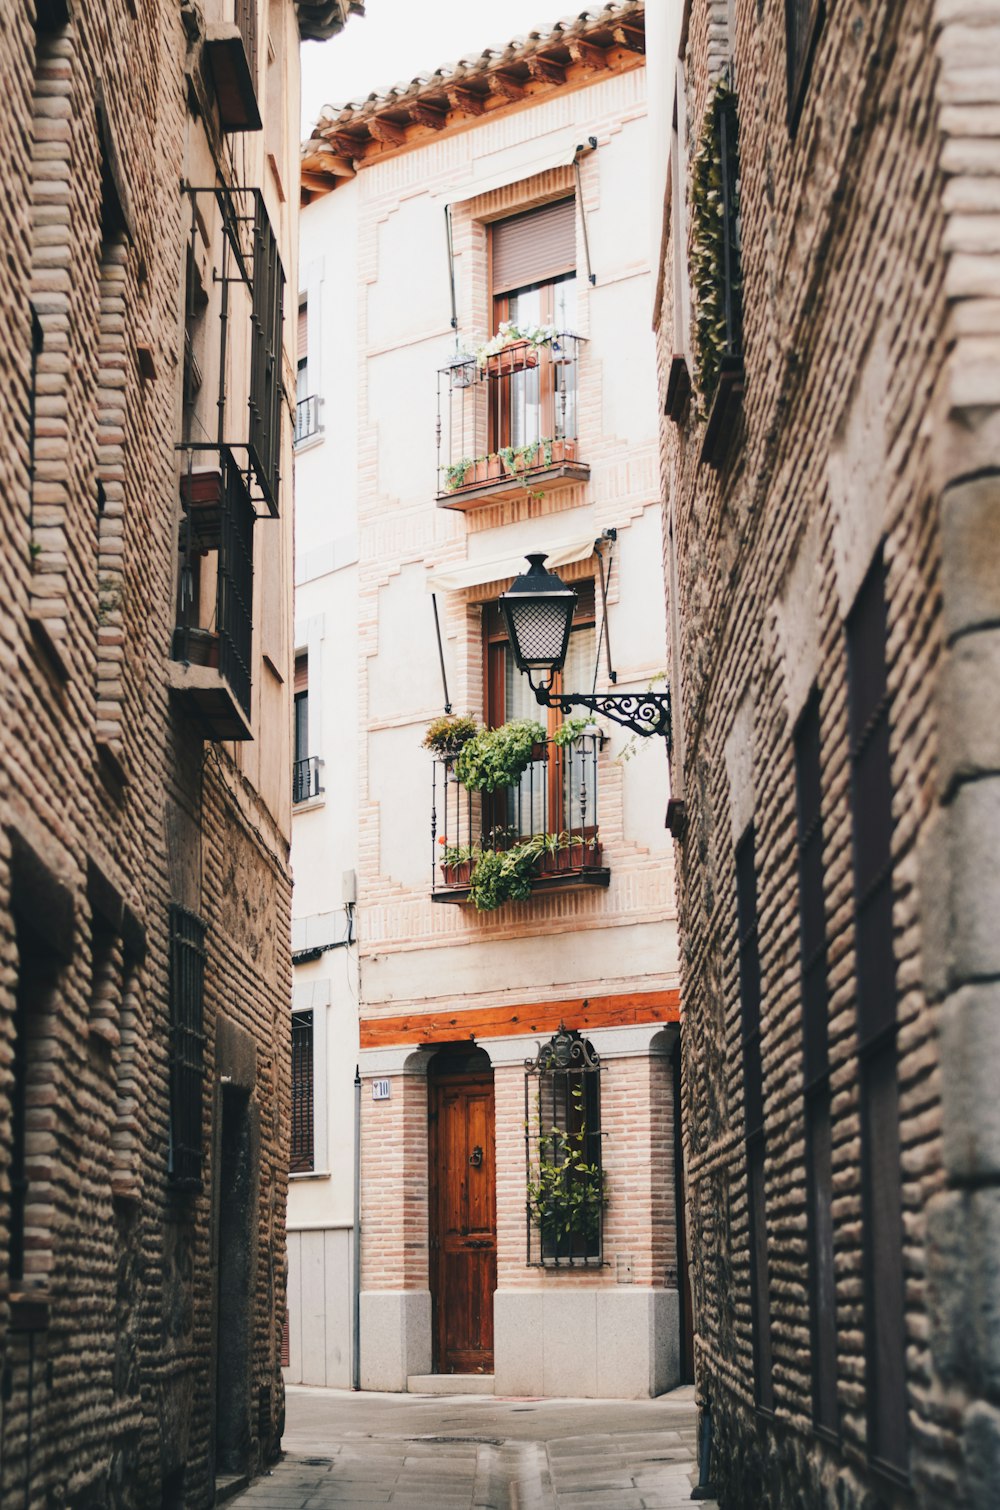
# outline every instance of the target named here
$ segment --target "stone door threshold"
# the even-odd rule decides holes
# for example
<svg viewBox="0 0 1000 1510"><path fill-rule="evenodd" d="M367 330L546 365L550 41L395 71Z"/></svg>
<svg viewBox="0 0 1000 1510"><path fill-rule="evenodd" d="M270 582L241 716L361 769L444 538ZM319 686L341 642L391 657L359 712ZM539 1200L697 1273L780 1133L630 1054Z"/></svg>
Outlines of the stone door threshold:
<svg viewBox="0 0 1000 1510"><path fill-rule="evenodd" d="M407 1380L407 1391L412 1394L431 1395L492 1395L494 1391L494 1376L482 1374L459 1374L436 1374L417 1376L409 1376Z"/></svg>

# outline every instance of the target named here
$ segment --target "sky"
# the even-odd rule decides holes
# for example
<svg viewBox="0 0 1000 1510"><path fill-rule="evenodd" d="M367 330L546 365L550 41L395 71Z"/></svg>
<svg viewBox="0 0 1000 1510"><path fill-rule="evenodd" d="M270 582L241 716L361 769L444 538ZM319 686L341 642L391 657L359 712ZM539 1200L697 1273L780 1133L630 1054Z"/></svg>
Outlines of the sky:
<svg viewBox="0 0 1000 1510"><path fill-rule="evenodd" d="M327 42L302 45L302 134L307 137L324 104L363 99L373 91L475 54L582 9L568 0L366 0L366 15L352 17L343 33Z"/></svg>

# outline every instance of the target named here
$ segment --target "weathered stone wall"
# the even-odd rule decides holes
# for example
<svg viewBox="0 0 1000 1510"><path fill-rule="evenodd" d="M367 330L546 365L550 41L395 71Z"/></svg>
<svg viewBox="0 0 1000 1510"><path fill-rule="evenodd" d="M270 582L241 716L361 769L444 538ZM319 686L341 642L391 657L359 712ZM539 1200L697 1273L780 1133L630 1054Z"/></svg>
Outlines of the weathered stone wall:
<svg viewBox="0 0 1000 1510"><path fill-rule="evenodd" d="M0 276L0 415L7 461L0 515L0 1115L0 1503L205 1506L213 1502L220 1108L224 1094L246 1105L252 1170L245 1465L251 1470L276 1452L284 1413L278 1349L283 1311L289 1067L288 665L274 668L280 716L262 727L255 647L255 755L209 743L167 695L176 588L184 243L180 189L192 151L228 157L196 39L198 8L151 0L122 4L48 1L36 36L31 5L6 7L0 45L4 260ZM202 1192L181 1197L168 1183L169 1076L168 907L173 901L197 911L207 923ZM27 1216L24 1281L9 1281L11 1107L18 990L27 1001ZM99 102L105 114L129 224L102 243ZM258 140L247 155L248 179L276 201ZM277 619L290 619L291 577L272 580ZM282 805L261 790L268 760L281 774ZM41 329L32 425L32 304ZM297 71L295 11L287 5L286 53ZM287 218L279 232L286 271L295 269ZM294 182L294 133L282 170ZM192 85L207 113L189 114ZM142 374L138 348L148 348L151 366Z"/></svg>
<svg viewBox="0 0 1000 1510"><path fill-rule="evenodd" d="M697 139L713 82L731 60L739 110L746 393L721 466L700 463L704 423L697 406L663 425L663 471L674 560L664 562L675 635L675 793L687 806L678 852L683 967L685 1134L700 1392L714 1408L714 1474L723 1505L862 1504L905 1503L985 1506L995 1494L1000 1453L996 1340L986 1321L997 1290L994 1100L997 1036L995 976L996 741L992 734L998 529L997 84L981 63L1000 44L1000 8L992 0L828 5L796 133L787 128L785 6L693 2L683 54L688 138ZM882 537L887 571L889 704L894 828L892 844L909 1426L909 1489L875 1477L868 1457L854 919L844 621ZM832 1122L839 1440L824 1440L812 1425L793 728L814 681L820 696ZM734 846L751 816L755 824L762 988L766 1209L775 1395L773 1418L754 1411ZM668 226L662 303L657 311L662 392L675 351L675 288Z"/></svg>

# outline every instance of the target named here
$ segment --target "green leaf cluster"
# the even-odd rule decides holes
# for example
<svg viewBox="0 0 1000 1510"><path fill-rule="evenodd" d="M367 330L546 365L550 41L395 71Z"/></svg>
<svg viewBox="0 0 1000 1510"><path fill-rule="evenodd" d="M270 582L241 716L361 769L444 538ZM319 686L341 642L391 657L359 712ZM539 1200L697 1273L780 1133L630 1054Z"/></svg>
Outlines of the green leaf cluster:
<svg viewBox="0 0 1000 1510"><path fill-rule="evenodd" d="M589 1161L586 1152L586 1124L581 1120L578 1129L572 1132L555 1126L539 1133L537 1163L529 1173L526 1191L529 1214L534 1225L539 1229L543 1242L558 1243L560 1239L576 1238L587 1245L599 1234L601 1209L607 1202L604 1173L598 1164ZM571 1091L576 1110L582 1109L583 1090L577 1086Z"/></svg>
<svg viewBox="0 0 1000 1510"><path fill-rule="evenodd" d="M541 853L537 840L529 840L505 850L485 850L478 855L471 874L469 896L478 911L493 911L509 901L525 900L530 896Z"/></svg>
<svg viewBox="0 0 1000 1510"><path fill-rule="evenodd" d="M694 300L696 377L704 402L710 402L718 382L721 361L726 345L726 325L724 292L725 232L723 189L723 170L719 124L720 112L735 98L727 82L723 79L717 86L710 100L693 157L690 188L691 221L690 280Z"/></svg>
<svg viewBox="0 0 1000 1510"><path fill-rule="evenodd" d="M428 726L421 746L443 756L456 756L467 741L479 732L480 727L476 719L470 715L445 714L434 719Z"/></svg>
<svg viewBox="0 0 1000 1510"><path fill-rule="evenodd" d="M561 748L565 748L584 734L586 730L591 730L595 727L593 717L574 716L566 719L551 735L552 743Z"/></svg>
<svg viewBox="0 0 1000 1510"><path fill-rule="evenodd" d="M497 729L480 729L462 745L455 768L458 780L468 789L490 792L517 785L532 758L532 746L546 741L546 730L536 721L521 719L509 721Z"/></svg>

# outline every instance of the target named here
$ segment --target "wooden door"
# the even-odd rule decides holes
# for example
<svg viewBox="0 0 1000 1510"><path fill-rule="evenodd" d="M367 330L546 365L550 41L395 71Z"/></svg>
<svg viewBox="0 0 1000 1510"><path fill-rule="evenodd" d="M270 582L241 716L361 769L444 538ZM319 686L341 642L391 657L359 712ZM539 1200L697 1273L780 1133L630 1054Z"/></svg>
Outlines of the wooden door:
<svg viewBox="0 0 1000 1510"><path fill-rule="evenodd" d="M430 1083L430 1261L435 1361L435 1370L440 1373L493 1373L493 1298L496 1287L496 1249L494 1095L492 1072L448 1075Z"/></svg>

